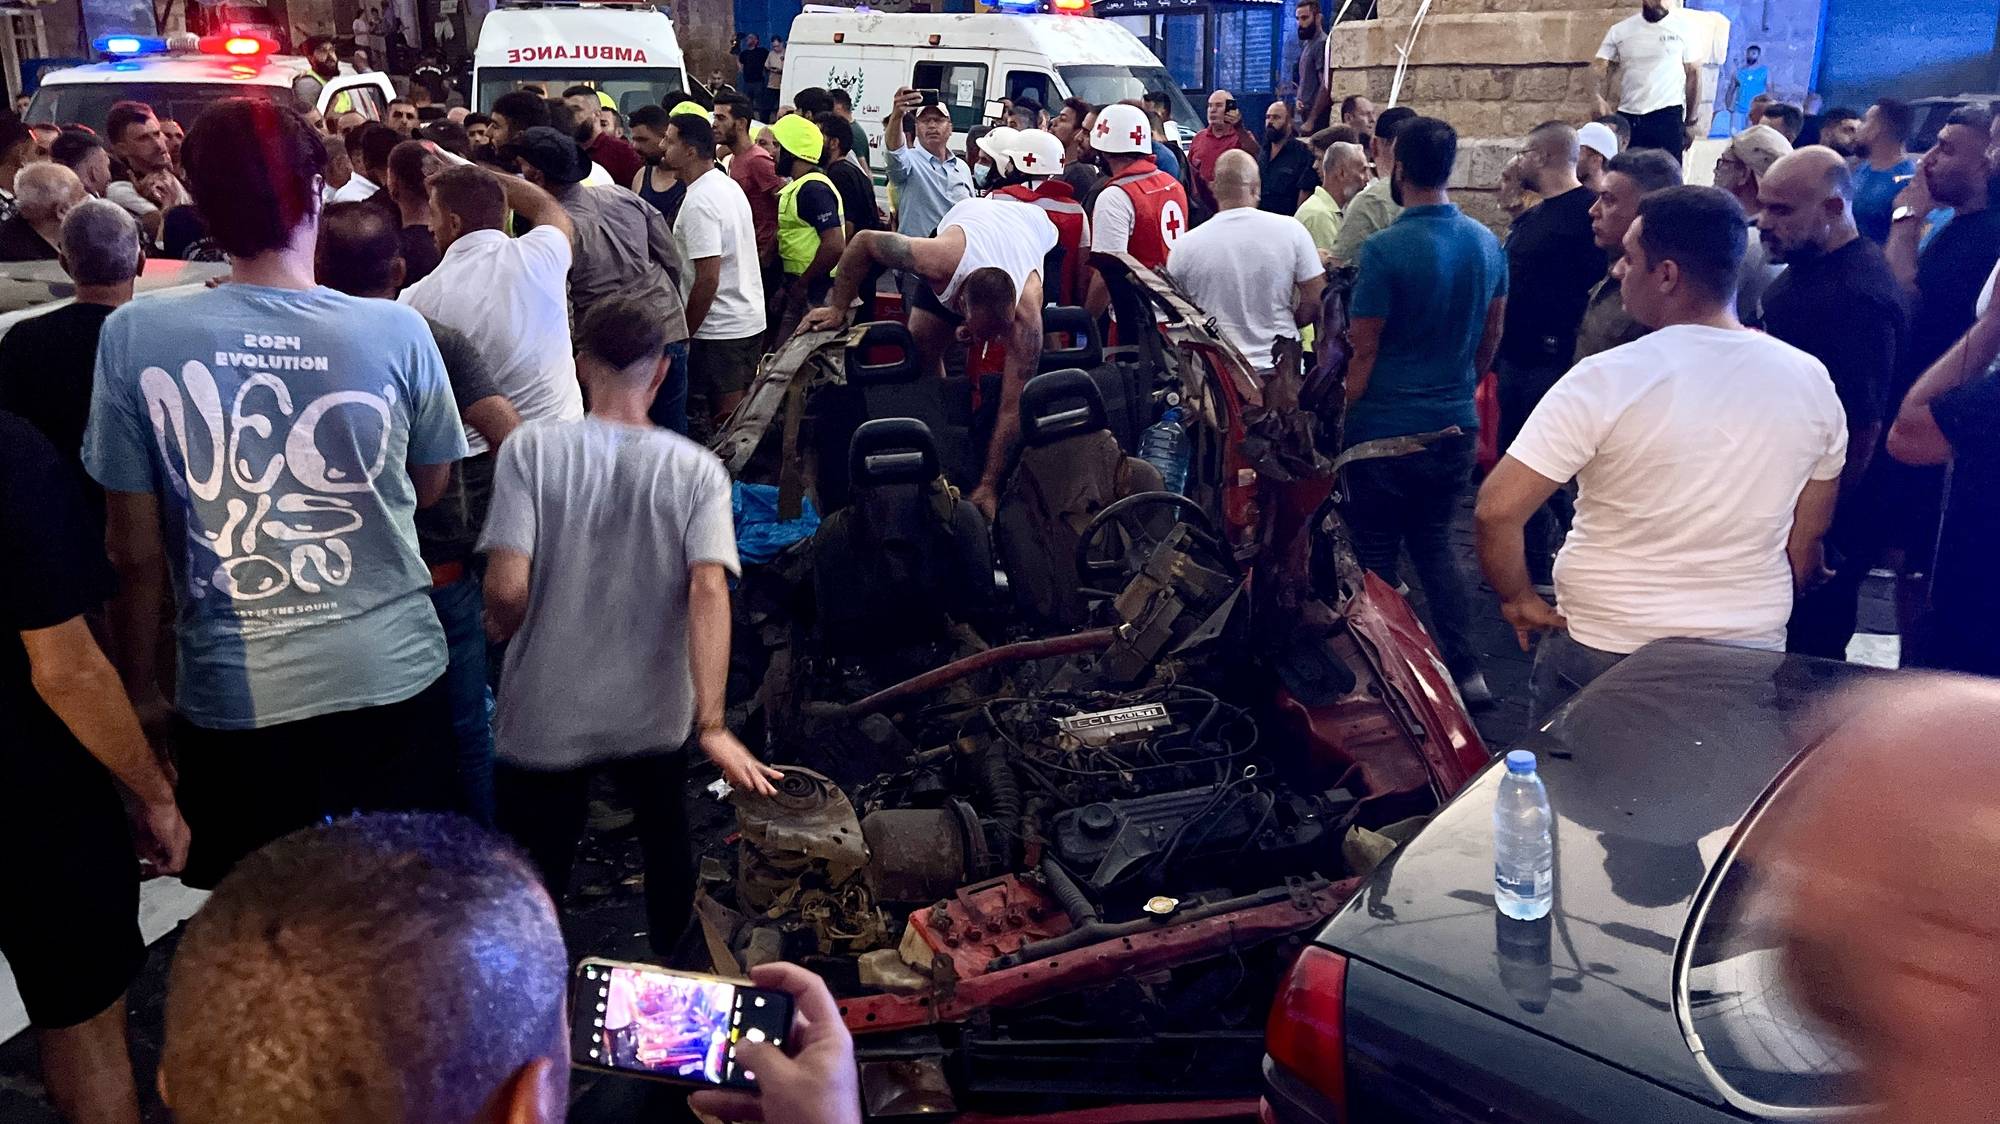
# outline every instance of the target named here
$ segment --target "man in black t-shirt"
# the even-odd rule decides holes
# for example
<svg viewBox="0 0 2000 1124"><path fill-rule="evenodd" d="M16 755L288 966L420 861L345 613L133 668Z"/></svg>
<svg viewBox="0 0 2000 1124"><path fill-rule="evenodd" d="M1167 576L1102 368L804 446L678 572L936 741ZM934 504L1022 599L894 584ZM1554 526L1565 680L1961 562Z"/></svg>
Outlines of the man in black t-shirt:
<svg viewBox="0 0 2000 1124"><path fill-rule="evenodd" d="M91 199L72 207L61 225L62 265L76 283L73 302L19 321L0 338L0 408L12 411L36 426L83 479L101 530L103 490L82 474L81 449L89 411L99 332L110 312L133 298L134 280L144 261L139 222L114 202Z"/></svg>
<svg viewBox="0 0 2000 1124"><path fill-rule="evenodd" d="M1592 232L1591 208L1597 197L1581 185L1577 172L1580 147L1575 129L1561 122L1549 122L1529 133L1522 160L1523 185L1542 196L1543 201L1514 220L1506 241L1509 287L1503 332L1496 363L1500 405L1499 448L1504 452L1543 396L1571 366L1578 329L1593 285L1605 275L1606 259ZM1560 490L1528 523L1526 533L1530 576L1537 585L1551 585L1554 552L1570 518L1569 494Z"/></svg>
<svg viewBox="0 0 2000 1124"><path fill-rule="evenodd" d="M1910 183L1898 197L1885 254L1897 278L1915 290L1908 349L1898 380L1892 386L1892 401L1900 401L1923 372L1960 339L1973 323L1978 293L2000 254L2000 210L1986 153L1991 117L1982 109L1964 107L1952 113ZM1903 552L1902 574L1912 583L1922 585L1937 538L1943 482L1942 469L1886 463L1870 476L1868 491L1895 546ZM1952 207L1955 215L1919 251L1920 227L1936 206ZM1902 604L1912 604L1921 598L1904 597Z"/></svg>
<svg viewBox="0 0 2000 1124"><path fill-rule="evenodd" d="M1284 100L1274 99L1266 109L1264 144L1257 153L1261 187L1258 209L1292 216L1317 183L1316 167L1308 146L1294 137L1292 109Z"/></svg>
<svg viewBox="0 0 2000 1124"><path fill-rule="evenodd" d="M2000 371L1993 366L2000 355L2000 300L1994 300L1965 336L1926 370L1904 400L1887 439L1888 452L1898 460L1912 465L1951 465L1927 604L1906 637L1904 664L2000 677L2000 584L1994 581L1994 559L2000 556Z"/></svg>
<svg viewBox="0 0 2000 1124"><path fill-rule="evenodd" d="M1763 297L1765 328L1772 336L1814 356L1826 366L1847 417L1847 458L1841 481L1843 500L1856 497L1882 435L1890 383L1898 367L1907 331L1906 301L1878 247L1859 235L1852 213L1852 179L1844 161L1830 148L1810 146L1778 159L1759 182L1759 229L1771 261L1786 265ZM1797 598L1788 630L1788 650L1842 660L1855 630L1859 588L1883 548L1878 523L1863 506L1843 501L1825 538L1832 577Z"/></svg>
<svg viewBox="0 0 2000 1124"><path fill-rule="evenodd" d="M111 594L115 580L104 554L102 520L91 516L74 468L34 426L10 413L0 411L0 570L0 731L0 851L11 859L0 866L0 946L37 1036L50 1099L88 1119L138 1119L137 1098L125 1040L125 992L144 964L145 949L138 924L138 868L132 844L159 874L176 873L185 861L190 834L121 684L84 619ZM130 828L120 785L131 800Z"/></svg>

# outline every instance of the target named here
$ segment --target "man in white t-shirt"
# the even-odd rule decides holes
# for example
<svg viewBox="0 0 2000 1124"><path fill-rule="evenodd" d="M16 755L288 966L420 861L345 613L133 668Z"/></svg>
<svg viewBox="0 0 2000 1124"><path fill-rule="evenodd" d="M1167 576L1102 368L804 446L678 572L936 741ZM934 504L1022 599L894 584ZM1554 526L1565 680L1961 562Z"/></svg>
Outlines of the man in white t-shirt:
<svg viewBox="0 0 2000 1124"><path fill-rule="evenodd" d="M1667 8L1664 0L1642 0L1641 11L1614 24L1607 32L1593 62L1598 117L1606 116L1615 109L1632 126L1630 148L1661 148L1681 157L1692 138L1690 133L1699 118L1699 64L1706 37L1687 25L1685 18ZM1613 94L1611 66L1617 64L1616 98Z"/></svg>
<svg viewBox="0 0 2000 1124"><path fill-rule="evenodd" d="M1653 333L1583 360L1546 394L1481 490L1476 519L1481 564L1525 650L1531 634L1542 633L1531 682L1530 718L1538 720L1629 653L1657 638L1689 637L1782 651L1795 591L1826 577L1821 539L1831 520L1846 449L1846 419L1824 364L1804 352L1741 326L1735 315L1735 288L1747 237L1738 205L1713 187L1669 187L1646 197L1626 236L1619 275L1626 309ZM1534 592L1525 563L1523 528L1528 517L1571 477L1580 484L1574 525L1554 565L1559 612Z"/></svg>
<svg viewBox="0 0 2000 1124"><path fill-rule="evenodd" d="M473 165L448 168L429 180L431 228L443 258L429 275L402 291L398 301L465 336L483 358L495 385L527 422L545 418L568 421L584 416L571 345L566 279L572 262L573 224L564 207L551 196L518 176L497 176ZM509 208L535 225L525 236L510 238L502 227ZM466 438L475 456L488 450L483 437L468 428Z"/></svg>
<svg viewBox="0 0 2000 1124"><path fill-rule="evenodd" d="M904 270L918 277L915 306L909 309L908 324L926 370L941 377L943 350L953 335L970 344L996 342L1005 346L1001 398L981 479L969 498L990 520L995 513L1000 478L1020 431L1019 402L1021 389L1038 368L1042 346L1043 262L1060 236L1043 210L1000 199L974 198L958 202L946 212L933 237L919 239L883 231L859 231L842 254L826 305L808 311L797 331L824 330L844 326L862 281L877 266Z"/></svg>
<svg viewBox="0 0 2000 1124"><path fill-rule="evenodd" d="M1314 320L1325 285L1325 274L1309 232L1292 217L1259 210L1260 172L1255 157L1234 149L1218 158L1212 188L1221 210L1206 223L1178 239L1168 255L1167 271L1203 311L1215 317L1220 332L1267 378L1275 370L1278 340L1299 341L1298 327Z"/></svg>
<svg viewBox="0 0 2000 1124"><path fill-rule="evenodd" d="M705 114L678 114L669 119L661 141L661 162L688 186L673 231L692 270L685 315L691 332L689 386L690 417L721 423L742 399L755 373L766 327L765 296L756 244L753 218L745 192L714 163L715 140L711 119Z"/></svg>

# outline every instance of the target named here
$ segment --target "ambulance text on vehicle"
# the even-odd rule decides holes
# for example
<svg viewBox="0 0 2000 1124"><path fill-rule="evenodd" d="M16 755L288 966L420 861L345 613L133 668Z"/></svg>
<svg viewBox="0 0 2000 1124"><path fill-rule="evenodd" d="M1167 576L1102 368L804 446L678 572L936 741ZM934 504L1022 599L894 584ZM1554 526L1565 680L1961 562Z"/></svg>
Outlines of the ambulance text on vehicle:
<svg viewBox="0 0 2000 1124"><path fill-rule="evenodd" d="M274 43L260 36L232 34L199 38L183 34L167 38L110 33L94 44L105 61L45 72L25 117L30 123L82 124L102 134L110 108L119 101L136 100L150 104L159 115L190 125L208 104L229 97L258 97L296 107L293 82L310 68L306 58L273 54ZM372 120L381 118L395 94L387 76L378 72L358 73L344 63L338 76L324 82L317 107L327 115L353 110Z"/></svg>
<svg viewBox="0 0 2000 1124"><path fill-rule="evenodd" d="M549 97L558 97L569 86L583 84L610 95L620 112L627 115L644 105L667 104L691 88L671 18L664 12L643 4L569 3L501 7L486 15L480 27L474 52L474 108L485 112L499 97L532 82L541 86Z"/></svg>
<svg viewBox="0 0 2000 1124"><path fill-rule="evenodd" d="M1166 94L1173 118L1188 136L1204 124L1163 64L1126 27L1087 15L1087 0L1052 0L1055 12L973 14L883 13L812 6L793 20L780 100L789 104L800 88L845 88L872 144L881 144L884 118L897 87L938 90L959 135L983 123L988 100L1031 98L1053 114L1072 95L1099 106L1159 91Z"/></svg>

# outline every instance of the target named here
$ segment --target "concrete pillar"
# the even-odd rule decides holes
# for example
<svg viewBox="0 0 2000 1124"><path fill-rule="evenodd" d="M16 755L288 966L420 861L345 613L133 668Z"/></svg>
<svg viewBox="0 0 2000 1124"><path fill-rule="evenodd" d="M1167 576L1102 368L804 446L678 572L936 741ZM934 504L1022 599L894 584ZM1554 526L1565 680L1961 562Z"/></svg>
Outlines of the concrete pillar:
<svg viewBox="0 0 2000 1124"><path fill-rule="evenodd" d="M667 7L676 29L676 35L683 52L688 73L711 88L717 75L734 86L736 65L728 50L735 37L733 0L672 0Z"/></svg>

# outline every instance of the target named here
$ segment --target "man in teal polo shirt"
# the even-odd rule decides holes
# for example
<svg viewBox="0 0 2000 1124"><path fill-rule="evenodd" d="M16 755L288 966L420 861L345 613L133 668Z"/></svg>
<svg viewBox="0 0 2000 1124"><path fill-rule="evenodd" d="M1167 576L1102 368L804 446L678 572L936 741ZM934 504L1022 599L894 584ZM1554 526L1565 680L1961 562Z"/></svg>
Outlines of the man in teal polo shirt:
<svg viewBox="0 0 2000 1124"><path fill-rule="evenodd" d="M1393 224L1363 242L1350 309L1353 354L1347 380L1346 442L1351 443L1458 427L1462 431L1412 455L1353 463L1346 471L1348 498L1342 509L1361 563L1395 586L1398 555L1407 546L1430 607L1434 635L1465 700L1475 708L1492 702L1468 637L1468 594L1448 541L1448 526L1468 484L1476 453L1474 393L1479 373L1490 368L1499 343L1508 287L1505 257L1496 236L1452 205L1446 187L1455 160L1457 135L1448 123L1432 118L1415 118L1396 132L1391 190L1402 211Z"/></svg>

